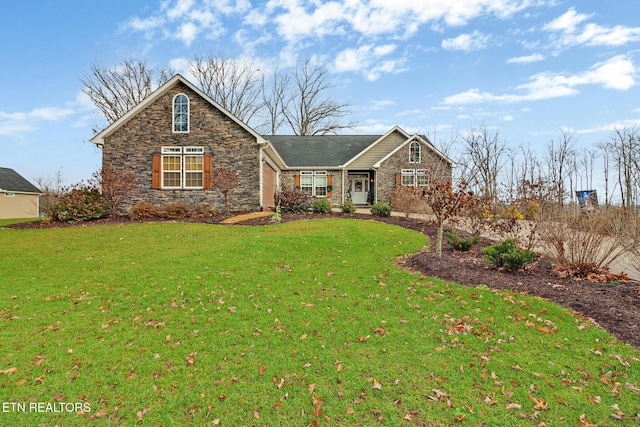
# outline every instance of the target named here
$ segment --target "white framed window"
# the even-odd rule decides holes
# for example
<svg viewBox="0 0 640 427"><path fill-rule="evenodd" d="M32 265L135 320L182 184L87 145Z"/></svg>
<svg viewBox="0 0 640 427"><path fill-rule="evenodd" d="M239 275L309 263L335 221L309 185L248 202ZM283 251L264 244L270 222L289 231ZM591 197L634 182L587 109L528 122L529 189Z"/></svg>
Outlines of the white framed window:
<svg viewBox="0 0 640 427"><path fill-rule="evenodd" d="M300 176L300 189L308 195L318 197L327 197L328 193L328 178L327 171L301 171Z"/></svg>
<svg viewBox="0 0 640 427"><path fill-rule="evenodd" d="M409 161L411 163L420 163L421 161L421 147L419 142L415 141L410 143L409 152L410 150Z"/></svg>
<svg viewBox="0 0 640 427"><path fill-rule="evenodd" d="M415 169L402 169L401 174L401 185L404 186L415 186Z"/></svg>
<svg viewBox="0 0 640 427"><path fill-rule="evenodd" d="M428 183L426 173L427 169L402 169L401 174L401 186L426 186Z"/></svg>
<svg viewBox="0 0 640 427"><path fill-rule="evenodd" d="M188 189L196 189L203 188L204 178L204 147L161 147L162 159L161 166L162 188L173 189L183 188Z"/></svg>
<svg viewBox="0 0 640 427"><path fill-rule="evenodd" d="M3 196L8 197L15 197L15 193L13 192L7 192L3 194L5 195Z"/></svg>
<svg viewBox="0 0 640 427"><path fill-rule="evenodd" d="M189 98L184 94L179 94L174 97L173 102L173 125L172 123L174 133L188 133L190 128L189 119L189 109L190 111Z"/></svg>

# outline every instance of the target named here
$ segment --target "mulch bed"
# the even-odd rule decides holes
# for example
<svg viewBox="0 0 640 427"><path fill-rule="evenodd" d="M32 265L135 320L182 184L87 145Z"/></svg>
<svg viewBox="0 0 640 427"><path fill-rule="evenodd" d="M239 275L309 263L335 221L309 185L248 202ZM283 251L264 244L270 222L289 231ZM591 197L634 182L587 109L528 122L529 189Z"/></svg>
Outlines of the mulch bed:
<svg viewBox="0 0 640 427"><path fill-rule="evenodd" d="M442 256L439 260L430 252L422 252L407 258L404 262L406 268L446 280L469 286L484 285L491 288L509 290L543 298L571 309L578 314L591 319L622 341L640 349L640 282L635 282L598 284L583 280L579 281L568 277L563 278L558 276L550 260L544 257L539 257L535 264L523 271L513 272L503 271L485 263L482 258L481 248L496 243L486 239L481 239L477 247L466 253L456 252L444 245ZM335 213L330 216L382 221L418 231L428 236L431 242L435 242L436 228L434 224L416 219L395 216L382 218L356 214L351 215ZM311 214L282 214L282 222L327 218L329 215ZM236 223L230 226L250 226L272 224L270 216L263 216ZM18 228L41 228L61 225L57 223L43 223L33 222L19 224L12 226ZM130 219L123 218L97 220L85 225L132 223ZM220 223L230 216L218 216L209 218L191 219L187 221L211 223ZM459 236L464 236L464 232L459 232ZM150 222L146 220L137 222Z"/></svg>

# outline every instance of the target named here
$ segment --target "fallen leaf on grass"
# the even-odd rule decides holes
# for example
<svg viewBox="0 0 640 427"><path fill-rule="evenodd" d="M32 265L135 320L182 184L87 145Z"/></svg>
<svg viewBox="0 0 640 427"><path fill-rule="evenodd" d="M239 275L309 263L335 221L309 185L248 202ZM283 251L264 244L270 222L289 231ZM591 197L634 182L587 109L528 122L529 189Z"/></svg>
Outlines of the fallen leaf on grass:
<svg viewBox="0 0 640 427"><path fill-rule="evenodd" d="M640 389L636 387L632 384L630 383L626 383L626 387L631 391L635 393L640 393Z"/></svg>
<svg viewBox="0 0 640 427"><path fill-rule="evenodd" d="M192 352L190 355L185 358L186 364L187 366L191 366L195 365L195 359L197 355L197 352Z"/></svg>
<svg viewBox="0 0 640 427"><path fill-rule="evenodd" d="M378 379L374 379L373 386L374 389L378 389L381 390L382 388L382 386L379 380Z"/></svg>
<svg viewBox="0 0 640 427"><path fill-rule="evenodd" d="M590 423L588 419L585 414L581 414L580 417L579 422L579 426L582 427L597 427L597 425L595 424Z"/></svg>
<svg viewBox="0 0 640 427"><path fill-rule="evenodd" d="M17 368L13 367L5 370L0 370L0 375L12 374L16 372L17 372Z"/></svg>
<svg viewBox="0 0 640 427"><path fill-rule="evenodd" d="M137 419L139 422L142 421L144 415L146 415L150 410L151 409L147 407L147 408L142 409L142 410L137 412Z"/></svg>
<svg viewBox="0 0 640 427"><path fill-rule="evenodd" d="M521 409L522 405L514 403L510 403L506 405L506 409L510 410L514 409L518 410Z"/></svg>
<svg viewBox="0 0 640 427"><path fill-rule="evenodd" d="M528 394L528 396L535 404L534 409L537 410L544 410L548 409L548 403L543 400L541 400L537 399L530 394Z"/></svg>

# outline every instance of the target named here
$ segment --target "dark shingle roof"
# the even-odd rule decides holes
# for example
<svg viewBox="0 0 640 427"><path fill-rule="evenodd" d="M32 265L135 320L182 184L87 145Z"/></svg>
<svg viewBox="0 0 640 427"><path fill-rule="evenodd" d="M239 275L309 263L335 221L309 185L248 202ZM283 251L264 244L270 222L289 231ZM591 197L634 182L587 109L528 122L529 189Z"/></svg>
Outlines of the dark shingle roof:
<svg viewBox="0 0 640 427"><path fill-rule="evenodd" d="M343 165L383 136L381 135L328 135L306 136L284 135L262 135L265 139L271 142L286 164L290 167L327 167Z"/></svg>
<svg viewBox="0 0 640 427"><path fill-rule="evenodd" d="M8 168L4 168L0 167L0 189L11 192L34 193L40 193L41 191L28 181L12 169Z"/></svg>

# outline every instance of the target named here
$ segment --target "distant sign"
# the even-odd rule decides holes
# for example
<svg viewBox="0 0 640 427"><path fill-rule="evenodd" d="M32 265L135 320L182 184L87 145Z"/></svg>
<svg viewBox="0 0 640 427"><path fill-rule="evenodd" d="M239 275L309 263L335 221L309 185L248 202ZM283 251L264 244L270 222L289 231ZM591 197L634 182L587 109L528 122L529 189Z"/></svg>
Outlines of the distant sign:
<svg viewBox="0 0 640 427"><path fill-rule="evenodd" d="M597 194L596 190L584 190L582 191L576 191L576 195L582 212L589 213L595 211L598 206Z"/></svg>

